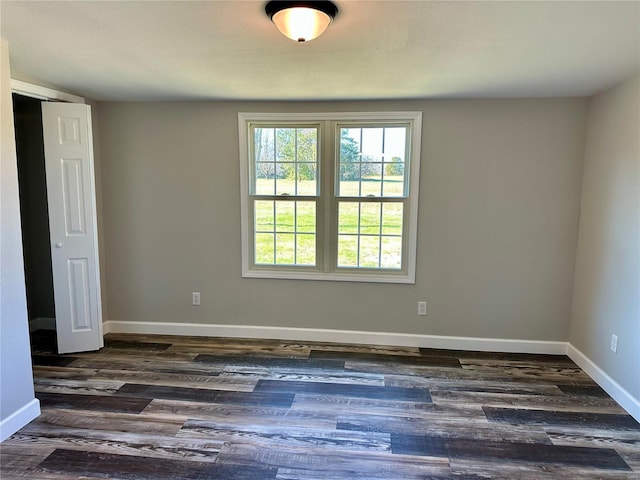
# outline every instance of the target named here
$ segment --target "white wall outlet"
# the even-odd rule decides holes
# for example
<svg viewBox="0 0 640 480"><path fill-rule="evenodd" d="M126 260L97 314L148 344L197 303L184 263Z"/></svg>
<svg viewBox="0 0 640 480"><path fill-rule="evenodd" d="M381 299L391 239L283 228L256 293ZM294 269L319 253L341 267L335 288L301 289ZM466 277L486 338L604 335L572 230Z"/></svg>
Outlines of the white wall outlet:
<svg viewBox="0 0 640 480"><path fill-rule="evenodd" d="M418 315L422 316L426 316L427 314L427 302L423 301L419 301L418 304Z"/></svg>
<svg viewBox="0 0 640 480"><path fill-rule="evenodd" d="M201 296L200 292L192 292L192 305L196 306L200 306Z"/></svg>
<svg viewBox="0 0 640 480"><path fill-rule="evenodd" d="M617 335L613 334L611 336L611 341L610 348L612 352L617 353L618 339Z"/></svg>

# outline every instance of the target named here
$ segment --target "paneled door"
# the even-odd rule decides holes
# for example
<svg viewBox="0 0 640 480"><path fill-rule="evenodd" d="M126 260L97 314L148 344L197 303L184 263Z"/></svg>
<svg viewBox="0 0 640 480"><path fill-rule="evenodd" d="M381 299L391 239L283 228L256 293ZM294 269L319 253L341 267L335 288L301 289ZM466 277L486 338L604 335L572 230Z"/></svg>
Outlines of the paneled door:
<svg viewBox="0 0 640 480"><path fill-rule="evenodd" d="M97 235L94 169L90 106L82 104L42 102L42 110L47 191L50 231L58 353L97 350L103 346L101 303Z"/></svg>

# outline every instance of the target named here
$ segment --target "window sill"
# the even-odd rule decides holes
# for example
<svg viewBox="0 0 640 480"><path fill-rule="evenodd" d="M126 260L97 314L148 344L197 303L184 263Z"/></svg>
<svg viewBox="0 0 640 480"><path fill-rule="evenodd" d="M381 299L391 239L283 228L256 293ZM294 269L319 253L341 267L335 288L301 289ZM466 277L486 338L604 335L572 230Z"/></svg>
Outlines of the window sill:
<svg viewBox="0 0 640 480"><path fill-rule="evenodd" d="M368 283L410 284L415 284L415 275L410 275L402 273L377 273L373 274L361 273L345 273L297 272L291 271L255 270L247 270L242 273L243 278L283 279L294 280L333 281Z"/></svg>

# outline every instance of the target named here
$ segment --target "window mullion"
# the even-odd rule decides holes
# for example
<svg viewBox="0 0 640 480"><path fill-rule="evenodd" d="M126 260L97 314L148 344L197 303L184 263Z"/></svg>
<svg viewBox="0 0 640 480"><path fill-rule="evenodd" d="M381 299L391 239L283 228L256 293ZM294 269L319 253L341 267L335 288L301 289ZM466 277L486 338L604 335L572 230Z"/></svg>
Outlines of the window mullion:
<svg viewBox="0 0 640 480"><path fill-rule="evenodd" d="M321 179L321 202L323 206L323 244L321 249L323 254L323 259L322 266L325 273L334 272L337 264L337 214L338 204L336 192L336 170L339 159L339 145L331 122L325 120L322 124L322 140L319 145L320 149L320 163L323 171Z"/></svg>
<svg viewBox="0 0 640 480"><path fill-rule="evenodd" d="M293 219L293 224L294 246L294 264L296 264L297 266L298 261L297 257L298 247L298 238L297 227L298 229L297 220L298 216L297 207L298 202L295 199L293 202L294 207L293 212L294 210Z"/></svg>
<svg viewBox="0 0 640 480"><path fill-rule="evenodd" d="M386 156L385 151L385 140L386 128L382 128L382 148L380 162L381 175L380 190L380 197L384 196L385 171Z"/></svg>
<svg viewBox="0 0 640 480"><path fill-rule="evenodd" d="M273 195L278 195L278 179L276 174L277 172L277 152L278 148L277 135L277 129L273 127L273 146L274 144L273 153L273 159L272 157L273 165L274 187Z"/></svg>
<svg viewBox="0 0 640 480"><path fill-rule="evenodd" d="M385 202L381 201L379 211L379 226L378 249L378 267L381 267L382 263L382 249L383 227L383 206Z"/></svg>
<svg viewBox="0 0 640 480"><path fill-rule="evenodd" d="M359 269L360 265L361 240L362 236L362 203L358 201L358 216L357 214L358 222L358 230L356 252L357 252L356 257L356 265Z"/></svg>
<svg viewBox="0 0 640 480"><path fill-rule="evenodd" d="M277 230L276 226L277 224L276 211L277 213L276 206L276 202L275 197L272 203L273 226L272 232L273 230L273 257L272 261L275 265L276 261L277 243L276 238L277 234Z"/></svg>
<svg viewBox="0 0 640 480"><path fill-rule="evenodd" d="M297 128L293 131L295 132L294 143L294 193L297 197L298 193L298 130Z"/></svg>

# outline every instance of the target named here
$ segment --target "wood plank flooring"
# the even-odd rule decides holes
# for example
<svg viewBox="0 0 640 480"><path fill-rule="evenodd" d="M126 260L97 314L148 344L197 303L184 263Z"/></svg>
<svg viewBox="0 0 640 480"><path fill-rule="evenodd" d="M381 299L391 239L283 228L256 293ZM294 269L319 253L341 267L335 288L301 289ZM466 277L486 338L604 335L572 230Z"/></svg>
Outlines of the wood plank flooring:
<svg viewBox="0 0 640 480"><path fill-rule="evenodd" d="M443 479L640 479L640 425L567 357L264 340L109 334L100 352L55 356L50 332L34 332L34 385L42 408L42 415L0 445L0 479L77 479L171 480L182 479L250 480Z"/></svg>

